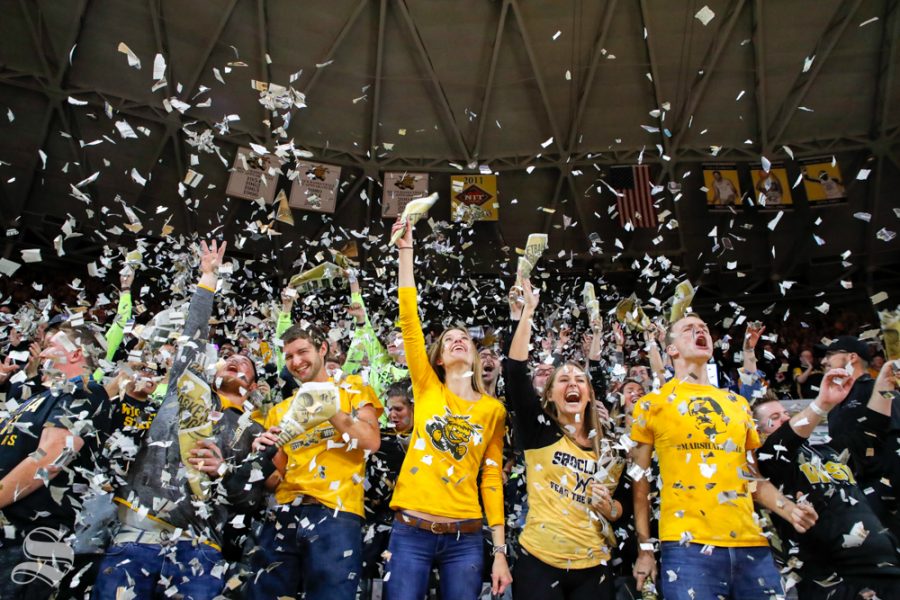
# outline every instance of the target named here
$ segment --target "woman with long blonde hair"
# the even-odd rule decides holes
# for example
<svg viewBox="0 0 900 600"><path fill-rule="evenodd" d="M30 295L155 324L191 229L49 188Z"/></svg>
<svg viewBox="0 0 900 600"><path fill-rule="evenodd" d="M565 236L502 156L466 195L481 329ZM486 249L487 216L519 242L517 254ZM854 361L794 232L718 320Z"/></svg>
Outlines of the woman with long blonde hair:
<svg viewBox="0 0 900 600"><path fill-rule="evenodd" d="M398 284L400 322L416 407L408 452L404 460L391 501L391 508L397 511L392 528L385 579L387 600L422 600L427 592L429 576L434 565L439 569L441 596L449 600L476 600L480 593L483 561L482 520L485 515L493 538L492 593L501 594L511 581L506 555L502 478L501 470L506 410L500 401L483 393L480 360L473 341L464 328L453 327L445 329L427 352L419 316L414 274L412 224L398 220L391 233L405 227L405 233L395 241L399 253Z"/></svg>

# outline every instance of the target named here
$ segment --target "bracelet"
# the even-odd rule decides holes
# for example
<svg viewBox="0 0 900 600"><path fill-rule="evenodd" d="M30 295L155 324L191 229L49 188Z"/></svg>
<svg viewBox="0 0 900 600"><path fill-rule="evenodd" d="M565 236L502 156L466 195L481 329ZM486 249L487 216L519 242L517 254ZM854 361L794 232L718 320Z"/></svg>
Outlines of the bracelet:
<svg viewBox="0 0 900 600"><path fill-rule="evenodd" d="M501 545L497 545L492 547L491 556L494 556L498 554L503 554L505 557L507 553L507 546L509 546L505 543Z"/></svg>
<svg viewBox="0 0 900 600"><path fill-rule="evenodd" d="M413 247L411 246L409 247L398 247L398 251L407 250L413 250Z"/></svg>
<svg viewBox="0 0 900 600"><path fill-rule="evenodd" d="M827 416L829 411L825 410L818 406L815 400L809 404L809 408L818 416L823 418Z"/></svg>

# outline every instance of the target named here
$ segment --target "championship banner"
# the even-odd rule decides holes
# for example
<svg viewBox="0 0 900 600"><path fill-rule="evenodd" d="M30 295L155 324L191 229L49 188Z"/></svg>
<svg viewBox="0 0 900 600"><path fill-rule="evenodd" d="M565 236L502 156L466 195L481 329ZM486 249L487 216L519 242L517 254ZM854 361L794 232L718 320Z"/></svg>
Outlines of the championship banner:
<svg viewBox="0 0 900 600"><path fill-rule="evenodd" d="M781 166L771 166L769 171L763 170L761 166L754 166L751 170L755 193L755 201L760 208L775 208L793 205L791 191L786 170Z"/></svg>
<svg viewBox="0 0 900 600"><path fill-rule="evenodd" d="M271 204L274 200L278 178L278 172L270 173L270 166L280 170L281 162L277 157L253 155L251 148L239 147L237 151L226 189L226 195L253 201L263 198L267 204Z"/></svg>
<svg viewBox="0 0 900 600"><path fill-rule="evenodd" d="M428 196L428 173L396 172L385 172L383 182L382 209L382 218L389 218L394 219L398 217L409 202L414 199Z"/></svg>
<svg viewBox="0 0 900 600"><path fill-rule="evenodd" d="M335 209L337 192L340 180L341 168L337 166L318 163L301 161L296 164L296 177L293 182L289 201L289 205L294 208L322 213L333 213Z"/></svg>
<svg viewBox="0 0 900 600"><path fill-rule="evenodd" d="M846 199L845 186L840 169L836 162L825 159L808 159L800 162L801 173L807 198L810 205L819 205L838 202Z"/></svg>
<svg viewBox="0 0 900 600"><path fill-rule="evenodd" d="M461 222L484 221L499 221L499 203L497 193L497 177L493 175L453 175L451 179L451 214L454 221Z"/></svg>
<svg viewBox="0 0 900 600"><path fill-rule="evenodd" d="M734 164L723 164L719 165L703 165L704 185L707 196L707 205L712 208L741 205L742 194L738 172Z"/></svg>

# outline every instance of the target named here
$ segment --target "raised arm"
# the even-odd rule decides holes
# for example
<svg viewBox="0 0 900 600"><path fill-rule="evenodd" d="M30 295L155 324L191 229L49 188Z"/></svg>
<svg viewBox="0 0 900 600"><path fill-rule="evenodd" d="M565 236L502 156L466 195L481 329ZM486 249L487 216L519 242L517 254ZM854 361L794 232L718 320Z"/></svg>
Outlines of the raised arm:
<svg viewBox="0 0 900 600"><path fill-rule="evenodd" d="M116 316L105 337L107 345L106 361L112 361L124 338L124 330L125 326L132 316L132 301L131 288L134 278L134 271L129 267L125 267L120 274L120 296Z"/></svg>
<svg viewBox="0 0 900 600"><path fill-rule="evenodd" d="M890 417L892 413L892 404L898 394L898 378L900 378L900 360L893 360L885 363L880 371L867 406L871 410L885 416Z"/></svg>
<svg viewBox="0 0 900 600"><path fill-rule="evenodd" d="M790 426L798 436L808 439L812 433L830 411L844 400L852 387L852 380L849 373L845 370L840 368L830 370L824 375L817 398L805 407L790 420Z"/></svg>
<svg viewBox="0 0 900 600"><path fill-rule="evenodd" d="M273 345L275 356L277 371L281 373L285 365L283 350L283 346L281 343L281 337L285 331L291 327L292 323L292 312L294 303L297 297L297 292L294 288L286 287L281 291L281 310L278 312L275 331L275 342Z"/></svg>
<svg viewBox="0 0 900 600"><path fill-rule="evenodd" d="M167 395L173 398L177 397L177 385L174 385L197 353L205 344L209 336L209 321L212 314L214 295L218 281L218 270L222 263L227 243L223 241L220 246L214 240L209 247L205 242L200 242L200 277L189 307L182 335L189 340L181 346L169 372L169 391Z"/></svg>

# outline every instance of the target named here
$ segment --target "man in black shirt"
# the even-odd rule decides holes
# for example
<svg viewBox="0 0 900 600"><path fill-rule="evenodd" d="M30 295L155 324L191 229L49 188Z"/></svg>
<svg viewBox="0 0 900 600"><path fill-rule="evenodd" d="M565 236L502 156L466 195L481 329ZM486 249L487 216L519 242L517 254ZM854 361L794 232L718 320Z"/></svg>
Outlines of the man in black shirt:
<svg viewBox="0 0 900 600"><path fill-rule="evenodd" d="M759 430L765 441L757 453L760 471L788 497L804 498L813 505L819 516L818 522L803 535L775 520L774 524L781 538L783 560L799 578L797 585L800 598L826 598L833 600L864 598L866 590L874 591L880 598L900 598L900 559L895 538L884 526L870 507L853 474L834 449L826 445L811 446L808 442L810 434L826 415L848 397L852 381L850 373L842 369L831 369L825 374L816 400L791 419L779 401L765 398L753 407Z"/></svg>
<svg viewBox="0 0 900 600"><path fill-rule="evenodd" d="M828 417L828 432L831 439L829 445L838 452L850 451L850 466L869 502L881 521L900 539L900 494L896 491L900 486L900 402L890 407L886 422L880 419L876 427L871 421L867 408L876 381L867 373L868 361L871 355L868 344L852 336L840 336L826 347L819 347L825 351L823 363L826 369L840 367L851 371L852 387L845 401L836 407ZM877 436L861 436L861 431L872 431L874 426L878 430Z"/></svg>
<svg viewBox="0 0 900 600"><path fill-rule="evenodd" d="M41 355L43 370L42 386L15 385L7 396L5 408L0 415L0 509L10 526L0 544L0 598L16 598L26 596L47 597L51 588L72 564L72 551L62 540L74 526L75 516L80 504L75 492L87 484L84 473L91 470L99 454L102 433L108 431L107 397L103 388L91 380L93 333L86 328L65 324L46 336ZM32 548L31 557L49 561L52 569L40 569L38 563L28 561L23 552L23 546ZM34 556L34 549L57 548L55 556ZM51 542L47 547L35 542ZM33 533L40 539L30 539Z"/></svg>

